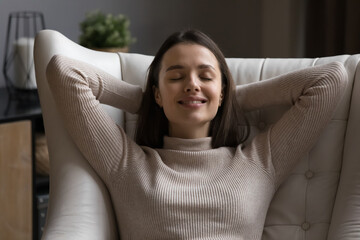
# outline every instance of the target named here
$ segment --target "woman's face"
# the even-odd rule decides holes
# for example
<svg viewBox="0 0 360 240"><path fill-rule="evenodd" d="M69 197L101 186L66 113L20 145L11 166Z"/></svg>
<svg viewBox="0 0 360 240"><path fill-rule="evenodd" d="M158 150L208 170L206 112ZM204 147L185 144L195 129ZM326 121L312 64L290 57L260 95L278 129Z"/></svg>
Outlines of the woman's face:
<svg viewBox="0 0 360 240"><path fill-rule="evenodd" d="M165 53L162 59L159 75L159 87L154 89L155 100L159 106L163 108L165 114L169 122L169 135L173 137L186 138L196 138L208 136L210 122L215 116L222 100L222 88L221 73L217 59L211 51L201 45L185 43L181 43L174 46Z"/></svg>

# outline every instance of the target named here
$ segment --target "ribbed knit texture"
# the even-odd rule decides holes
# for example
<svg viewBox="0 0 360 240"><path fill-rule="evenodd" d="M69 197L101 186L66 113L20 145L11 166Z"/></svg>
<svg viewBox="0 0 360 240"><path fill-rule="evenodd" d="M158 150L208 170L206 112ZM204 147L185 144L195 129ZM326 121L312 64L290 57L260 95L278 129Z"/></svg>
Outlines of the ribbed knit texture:
<svg viewBox="0 0 360 240"><path fill-rule="evenodd" d="M235 148L223 147L211 150L211 137L199 139L183 139L164 137L164 147L160 149L139 146L127 137L124 131L114 123L111 119L101 108L99 101L122 109L129 112L136 113L140 107L142 95L141 88L118 80L93 66L61 56L54 56L47 67L47 78L56 103L69 133L80 150L108 187L115 208L121 239L261 239L266 213L271 200L278 186L290 172L299 160L312 146L322 130L329 121L346 86L347 74L342 64L335 63L309 68L279 76L269 80L238 87L236 93L239 104L243 109L250 111L273 105L288 104L292 106L277 123L255 137L248 145Z"/></svg>

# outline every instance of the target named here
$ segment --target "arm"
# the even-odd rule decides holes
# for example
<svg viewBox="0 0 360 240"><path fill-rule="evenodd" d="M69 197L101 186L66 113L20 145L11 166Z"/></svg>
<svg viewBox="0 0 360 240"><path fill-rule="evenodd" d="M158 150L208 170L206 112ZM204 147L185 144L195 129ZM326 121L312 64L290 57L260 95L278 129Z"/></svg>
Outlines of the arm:
<svg viewBox="0 0 360 240"><path fill-rule="evenodd" d="M275 173L275 180L277 185L287 176L299 160L313 145L323 129L330 120L337 105L346 87L347 81L347 72L342 64L337 62L305 69L286 74L264 81L237 88L237 100L246 112L273 105L282 105L287 104L292 106L267 132L260 134L258 138L254 140L256 144L261 145L267 150L263 152L261 157L265 161L270 161Z"/></svg>
<svg viewBox="0 0 360 240"><path fill-rule="evenodd" d="M260 81L236 86L236 99L238 106L246 112L257 110L272 106L283 105L292 106L303 93L304 90L309 88L318 79L315 79L320 72L316 71L326 71L326 68L330 65L336 65L339 63L330 63L325 65L313 67L309 67L304 69L298 70ZM322 70L318 69L322 67Z"/></svg>
<svg viewBox="0 0 360 240"><path fill-rule="evenodd" d="M94 96L101 103L109 105L123 110L130 113L137 113L140 107L142 99L142 90L140 86L136 86L117 79L111 75L92 65L60 55L57 55L53 57L49 63L47 71L47 76L51 75L49 79L56 79L57 83L50 83L53 84L65 84L60 81L68 81L67 84L71 85L82 84L90 88ZM57 71L51 73L49 71ZM77 79L73 79L74 76Z"/></svg>
<svg viewBox="0 0 360 240"><path fill-rule="evenodd" d="M54 56L49 63L46 71L47 79L57 107L61 115L68 132L81 152L99 174L105 178L109 176L111 171L115 171L124 161L124 157L131 143L127 138L123 130L118 127L101 107L99 101L116 107L120 107L130 112L135 112L138 110L142 96L141 89L125 83L116 79L112 76L90 65L62 56Z"/></svg>

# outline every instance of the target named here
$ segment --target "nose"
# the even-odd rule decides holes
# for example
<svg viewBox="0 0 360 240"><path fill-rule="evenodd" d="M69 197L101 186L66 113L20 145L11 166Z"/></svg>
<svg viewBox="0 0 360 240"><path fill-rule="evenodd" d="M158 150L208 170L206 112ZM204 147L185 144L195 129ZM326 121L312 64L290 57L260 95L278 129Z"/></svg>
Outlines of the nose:
<svg viewBox="0 0 360 240"><path fill-rule="evenodd" d="M198 92L200 91L200 87L199 82L196 76L189 76L185 82L186 82L184 90L186 92L190 92L195 91L193 92Z"/></svg>

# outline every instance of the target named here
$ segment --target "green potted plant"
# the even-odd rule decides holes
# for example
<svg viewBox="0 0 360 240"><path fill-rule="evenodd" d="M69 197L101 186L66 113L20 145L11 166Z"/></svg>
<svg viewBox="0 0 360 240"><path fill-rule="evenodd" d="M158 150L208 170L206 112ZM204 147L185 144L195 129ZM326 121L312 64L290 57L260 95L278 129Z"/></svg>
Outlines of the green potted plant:
<svg viewBox="0 0 360 240"><path fill-rule="evenodd" d="M115 16L111 14L105 14L98 10L96 11L86 13L86 18L80 23L81 33L79 40L81 45L85 47L97 50L112 52L127 52L130 44L134 43L135 39L132 37L129 29L130 21L127 17L121 14Z"/></svg>

